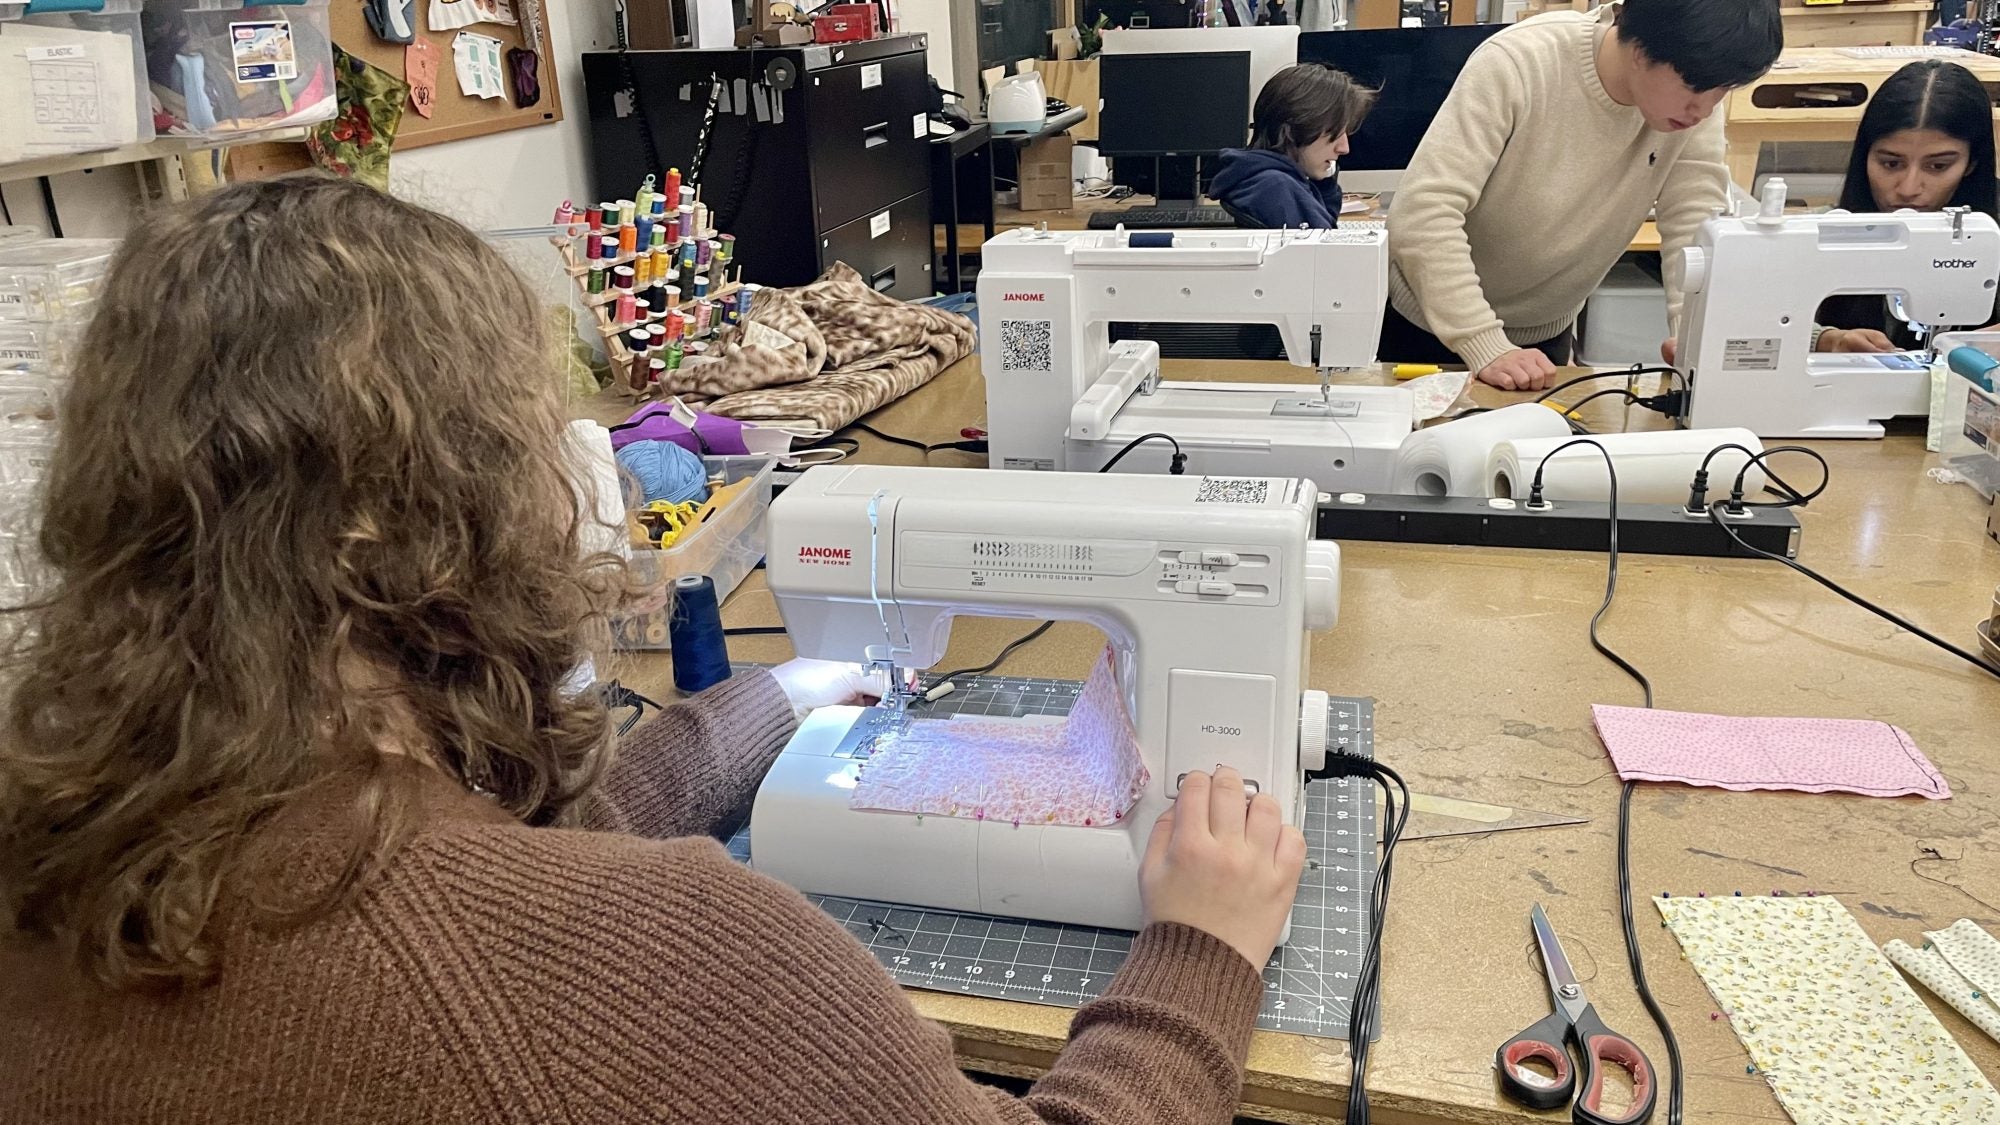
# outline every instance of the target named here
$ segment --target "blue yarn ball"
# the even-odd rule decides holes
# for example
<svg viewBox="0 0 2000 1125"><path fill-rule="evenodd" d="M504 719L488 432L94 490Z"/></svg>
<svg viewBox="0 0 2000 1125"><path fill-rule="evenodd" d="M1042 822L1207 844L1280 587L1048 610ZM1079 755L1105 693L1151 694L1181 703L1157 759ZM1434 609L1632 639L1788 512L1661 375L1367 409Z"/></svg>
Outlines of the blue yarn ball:
<svg viewBox="0 0 2000 1125"><path fill-rule="evenodd" d="M643 492L642 505L663 500L671 503L698 502L707 499L707 473L699 456L671 441L647 440L627 444L615 454L619 465L638 482Z"/></svg>

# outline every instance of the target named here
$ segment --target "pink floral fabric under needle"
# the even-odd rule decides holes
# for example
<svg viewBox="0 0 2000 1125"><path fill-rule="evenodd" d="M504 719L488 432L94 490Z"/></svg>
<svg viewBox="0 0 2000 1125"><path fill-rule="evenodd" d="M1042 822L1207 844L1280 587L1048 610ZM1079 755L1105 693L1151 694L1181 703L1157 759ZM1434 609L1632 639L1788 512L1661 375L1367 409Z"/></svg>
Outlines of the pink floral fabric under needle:
<svg viewBox="0 0 2000 1125"><path fill-rule="evenodd" d="M1059 725L975 720L911 719L901 733L881 738L860 773L851 801L853 808L1004 821L1019 824L1101 826L1118 822L1133 807L1149 780L1130 718L1116 684L1108 648L1086 683L1070 715Z"/></svg>

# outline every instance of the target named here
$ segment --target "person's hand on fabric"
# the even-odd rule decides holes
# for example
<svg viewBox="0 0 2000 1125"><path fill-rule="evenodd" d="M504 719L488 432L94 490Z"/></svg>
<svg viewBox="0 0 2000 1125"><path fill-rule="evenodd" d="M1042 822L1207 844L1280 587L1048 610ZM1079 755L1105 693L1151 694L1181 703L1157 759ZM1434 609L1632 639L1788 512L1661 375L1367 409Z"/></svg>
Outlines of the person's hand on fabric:
<svg viewBox="0 0 2000 1125"><path fill-rule="evenodd" d="M856 664L798 658L774 667L771 672L791 704L798 719L802 720L812 711L820 707L871 703L881 698L886 687L881 673Z"/></svg>
<svg viewBox="0 0 2000 1125"><path fill-rule="evenodd" d="M1191 772L1182 781L1177 801L1155 822L1139 872L1145 921L1178 923L1202 930L1234 948L1260 971L1269 959L1288 918L1307 853L1301 829L1284 823L1279 803L1267 793L1248 800L1241 773L1226 766L1215 773Z"/></svg>
<svg viewBox="0 0 2000 1125"><path fill-rule="evenodd" d="M1883 332L1872 329L1855 329L1851 330L1834 330L1823 333L1820 342L1821 346L1819 350L1829 352L1860 353L1887 353L1897 351L1895 344Z"/></svg>
<svg viewBox="0 0 2000 1125"><path fill-rule="evenodd" d="M1546 389L1552 384L1557 368L1545 353L1537 349L1519 348L1502 355L1477 373L1480 380L1503 390L1525 391Z"/></svg>

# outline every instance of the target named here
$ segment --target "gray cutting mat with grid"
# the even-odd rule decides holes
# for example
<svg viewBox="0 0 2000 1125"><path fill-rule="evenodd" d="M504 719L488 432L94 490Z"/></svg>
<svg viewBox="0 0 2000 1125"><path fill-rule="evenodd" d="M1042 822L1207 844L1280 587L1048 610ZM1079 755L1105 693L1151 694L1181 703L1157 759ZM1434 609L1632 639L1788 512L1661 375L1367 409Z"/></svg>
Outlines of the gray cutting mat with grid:
<svg viewBox="0 0 2000 1125"><path fill-rule="evenodd" d="M901 984L912 987L1077 1008L1103 991L1128 953L1133 935L1123 931L1007 919L814 895L809 897L849 930ZM1376 867L1376 799L1369 779L1327 779L1307 785L1305 833L1309 857L1293 911L1290 938L1264 969L1265 993L1257 1025L1272 1030L1344 1039L1370 930L1370 890ZM911 711L935 717L1061 718L1073 707L1082 685L1074 681L985 676L957 679L958 690L936 702L915 704ZM1373 757L1372 701L1335 697L1329 705L1329 738L1361 756ZM873 731L859 723L843 750L859 754ZM746 829L729 842L732 855L747 862L751 843Z"/></svg>

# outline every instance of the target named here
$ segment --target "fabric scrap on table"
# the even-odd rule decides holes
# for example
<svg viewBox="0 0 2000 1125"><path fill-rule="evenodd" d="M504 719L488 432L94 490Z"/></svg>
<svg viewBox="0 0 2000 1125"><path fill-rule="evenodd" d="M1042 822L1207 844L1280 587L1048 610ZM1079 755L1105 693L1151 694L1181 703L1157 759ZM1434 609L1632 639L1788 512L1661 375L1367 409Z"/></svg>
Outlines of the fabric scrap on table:
<svg viewBox="0 0 2000 1125"><path fill-rule="evenodd" d="M1673 782L1738 790L1795 790L1814 793L1847 792L1876 797L1917 796L1942 800L1952 795L1947 781L1902 729L1878 721L1811 718L1747 718L1606 705L1593 706L1595 726L1622 779Z"/></svg>
<svg viewBox="0 0 2000 1125"><path fill-rule="evenodd" d="M916 389L975 349L977 329L970 318L931 306L901 301L877 290L846 263L836 262L821 277L804 287L759 290L743 324L725 329L710 350L711 361L682 366L662 388L714 413L747 420L803 423L834 431Z"/></svg>
<svg viewBox="0 0 2000 1125"><path fill-rule="evenodd" d="M1115 680L1111 652L1107 649L1064 722L1045 724L970 720L910 719L901 731L879 738L861 771L849 804L853 808L1004 821L1022 825L1104 826L1119 821L1138 799L1150 778L1139 753L1135 730Z"/></svg>
<svg viewBox="0 0 2000 1125"><path fill-rule="evenodd" d="M2000 1123L2000 1095L1837 899L1820 897L1657 898L1653 900L1685 953L1787 1112L1801 1125L1915 1125Z"/></svg>
<svg viewBox="0 0 2000 1125"><path fill-rule="evenodd" d="M1922 947L1913 947L1899 939L1888 942L1883 949L1889 959L1967 1018L1990 1037L2000 1042L2000 1003L1994 999L1994 988L2000 985L2000 942L1970 919L1962 919L1946 930L1926 932Z"/></svg>

